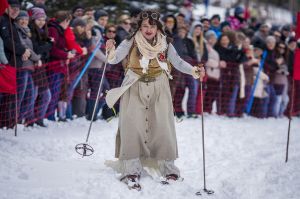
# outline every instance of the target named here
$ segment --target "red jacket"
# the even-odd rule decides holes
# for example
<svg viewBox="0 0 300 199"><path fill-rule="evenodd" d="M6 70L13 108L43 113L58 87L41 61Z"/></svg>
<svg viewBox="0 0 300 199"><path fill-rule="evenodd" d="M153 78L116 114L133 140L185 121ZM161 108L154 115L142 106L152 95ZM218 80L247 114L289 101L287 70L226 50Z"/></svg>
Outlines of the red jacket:
<svg viewBox="0 0 300 199"><path fill-rule="evenodd" d="M52 48L50 52L50 58L51 62L49 64L47 69L50 71L60 73L64 73L65 75L66 71L67 71L65 62L66 62L68 54L68 51L64 34L64 29L54 20L50 20L48 26L49 37L55 38L54 39L54 40Z"/></svg>
<svg viewBox="0 0 300 199"><path fill-rule="evenodd" d="M75 49L77 53L81 55L83 52L80 45L76 42L76 40L73 30L69 27L65 30L64 34L66 41L67 49L69 50L73 50Z"/></svg>

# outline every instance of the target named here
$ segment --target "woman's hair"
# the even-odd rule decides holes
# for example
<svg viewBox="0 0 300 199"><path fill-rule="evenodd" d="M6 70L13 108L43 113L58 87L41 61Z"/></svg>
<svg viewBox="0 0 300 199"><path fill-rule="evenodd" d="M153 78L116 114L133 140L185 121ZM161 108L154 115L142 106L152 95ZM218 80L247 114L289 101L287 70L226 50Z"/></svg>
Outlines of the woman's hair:
<svg viewBox="0 0 300 199"><path fill-rule="evenodd" d="M288 50L287 52L287 45L282 41L280 41L276 43L275 52L275 57L278 58L283 56L286 60L287 54ZM279 49L280 46L285 46L285 51L282 55Z"/></svg>
<svg viewBox="0 0 300 199"><path fill-rule="evenodd" d="M194 26L193 29L192 35L192 39L194 43L196 48L198 48L201 55L203 55L204 49L204 40L203 29L202 25L198 24ZM197 27L201 27L202 35L201 33L200 37L195 35L195 30Z"/></svg>
<svg viewBox="0 0 300 199"><path fill-rule="evenodd" d="M225 37L227 37L230 41L230 36L226 33L222 33L219 37L217 41L216 46L222 46L221 43L222 38Z"/></svg>
<svg viewBox="0 0 300 199"><path fill-rule="evenodd" d="M48 30L47 21L41 31L39 27L36 25L35 20L31 20L30 25L32 31L31 31L33 36L34 36L40 40L45 41L47 41L49 37L48 32Z"/></svg>
<svg viewBox="0 0 300 199"><path fill-rule="evenodd" d="M118 29L116 28L118 27L114 24L107 24L105 28L106 33L110 28Z"/></svg>
<svg viewBox="0 0 300 199"><path fill-rule="evenodd" d="M69 11L61 10L62 11L57 11L55 14L55 20L59 23L60 23L66 20L71 20L72 18L72 16L70 12Z"/></svg>
<svg viewBox="0 0 300 199"><path fill-rule="evenodd" d="M159 12L152 10L144 10L146 11L142 11L139 15L139 18L137 24L138 24L136 30L132 31L134 32L126 39L128 40L132 39L134 37L141 27L143 20L148 19L149 19L149 24L152 25L157 25L158 30L164 35L166 35L164 30L163 28L163 24L159 21L160 16ZM168 37L167 40L168 44L171 41ZM158 17L155 17L156 16Z"/></svg>

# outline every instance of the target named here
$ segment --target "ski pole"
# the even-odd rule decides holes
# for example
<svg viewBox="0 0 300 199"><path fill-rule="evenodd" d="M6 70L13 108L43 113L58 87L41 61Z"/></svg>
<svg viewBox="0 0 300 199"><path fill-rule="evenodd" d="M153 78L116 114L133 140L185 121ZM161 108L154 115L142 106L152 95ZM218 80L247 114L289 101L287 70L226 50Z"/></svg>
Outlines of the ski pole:
<svg viewBox="0 0 300 199"><path fill-rule="evenodd" d="M254 84L251 90L250 98L246 108L246 113L249 115L252 108L253 103L254 99L254 94L259 78L261 72L263 68L265 60L267 55L267 51L264 51L262 57L262 61L261 59L259 69L258 71L255 79Z"/></svg>
<svg viewBox="0 0 300 199"><path fill-rule="evenodd" d="M93 154L94 150L91 146L87 144L88 142L89 137L93 122L93 121L96 111L97 108L100 95L102 86L108 60L108 52L106 51L105 55L106 57L104 66L101 79L99 86L97 95L96 100L93 111L92 116L89 127L85 143L81 143L76 145L75 148L76 152L83 156L81 157L88 156L89 156Z"/></svg>
<svg viewBox="0 0 300 199"><path fill-rule="evenodd" d="M203 82L204 81L200 80L200 85L201 107L201 113L202 129L202 144L203 166L203 174L204 186L203 191L209 195L214 193L214 191L212 190L208 190L206 187L206 178L205 161L205 148L204 131L204 115L203 110L204 112L204 108L203 101L204 103L203 96ZM201 195L201 192L199 191L195 193L197 194L195 195Z"/></svg>

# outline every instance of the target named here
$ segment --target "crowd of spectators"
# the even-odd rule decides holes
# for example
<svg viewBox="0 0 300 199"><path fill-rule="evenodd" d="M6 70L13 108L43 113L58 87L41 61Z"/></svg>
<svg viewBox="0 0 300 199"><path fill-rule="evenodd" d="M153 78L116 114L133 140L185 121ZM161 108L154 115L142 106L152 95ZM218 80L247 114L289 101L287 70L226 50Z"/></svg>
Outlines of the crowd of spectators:
<svg viewBox="0 0 300 199"><path fill-rule="evenodd" d="M101 92L102 94L97 107L95 117L91 118L93 111L106 57L105 46L106 39L114 39L118 45L129 36L136 26L136 20L141 9L136 8L124 13L116 14L116 18L103 9L96 9L80 5L74 6L71 11L62 10L58 11L52 16L48 16L44 0L35 0L30 8L24 10L18 0L8 0L9 6L1 18L0 43L0 70L8 66L16 67L17 87L17 96L0 92L0 127L5 127L13 128L16 122L29 126L37 125L45 127L44 118L53 121L66 122L72 120L74 116L79 117L84 117L88 120L96 120L100 117L108 120L118 114L118 104L113 110L108 108L105 103L105 91L121 85L125 70L123 62L115 65L109 65L104 77ZM288 114L291 101L292 78L294 59L294 53L297 47L297 42L292 24L273 25L263 21L259 23L257 19L245 15L245 9L240 6L234 8L234 14L222 21L220 15L216 14L209 18L205 16L194 20L189 8L193 5L187 3L175 14L168 14L162 13L161 19L164 25L165 33L183 59L193 65L203 65L206 69L206 77L203 83L204 112L235 117L243 116L253 95L254 99L250 114L256 117L281 117ZM179 73L174 69L172 73L173 79L170 83L174 106L174 113L177 118L197 118L201 111L200 82L187 75ZM95 50L95 57L91 62L87 71L80 80L79 84L74 89L74 84L88 58ZM185 112L182 104L185 93L187 97ZM297 103L299 104L300 98L296 96ZM263 63L262 71L258 70ZM99 42L103 44L96 48ZM102 115L98 116L101 109Z"/></svg>

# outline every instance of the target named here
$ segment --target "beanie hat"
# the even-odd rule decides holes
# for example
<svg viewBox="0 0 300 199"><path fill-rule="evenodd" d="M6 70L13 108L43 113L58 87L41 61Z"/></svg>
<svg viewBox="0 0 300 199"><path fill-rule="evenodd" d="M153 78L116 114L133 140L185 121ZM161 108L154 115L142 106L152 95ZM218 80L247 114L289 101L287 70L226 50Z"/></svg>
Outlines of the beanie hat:
<svg viewBox="0 0 300 199"><path fill-rule="evenodd" d="M80 4L75 6L72 8L72 12L73 14L76 10L80 9L84 10L84 6Z"/></svg>
<svg viewBox="0 0 300 199"><path fill-rule="evenodd" d="M20 7L21 5L19 1L20 0L8 0L8 4L12 7Z"/></svg>
<svg viewBox="0 0 300 199"><path fill-rule="evenodd" d="M97 22L99 18L104 16L108 16L108 13L105 11L101 9L100 9L98 10L94 13L95 22L96 20Z"/></svg>
<svg viewBox="0 0 300 199"><path fill-rule="evenodd" d="M205 34L205 38L207 41L210 37L215 36L213 37L217 38L217 33L216 35L215 31L211 30L208 30Z"/></svg>
<svg viewBox="0 0 300 199"><path fill-rule="evenodd" d="M216 14L212 16L210 20L212 21L212 20L216 18L220 21L221 21L221 18L219 14Z"/></svg>
<svg viewBox="0 0 300 199"><path fill-rule="evenodd" d="M71 27L82 26L80 27L85 27L86 25L87 24L85 20L77 17L77 18L74 19L71 25L73 26Z"/></svg>
<svg viewBox="0 0 300 199"><path fill-rule="evenodd" d="M240 6L237 6L234 11L234 15L236 16L244 13L244 9Z"/></svg>
<svg viewBox="0 0 300 199"><path fill-rule="evenodd" d="M16 18L17 22L19 19L25 18L29 18L29 16L27 12L28 11L22 10L21 10L19 14Z"/></svg>
<svg viewBox="0 0 300 199"><path fill-rule="evenodd" d="M33 20L43 18L47 18L46 14L44 10L44 9L36 7L35 7L31 9L31 13L32 13L31 17Z"/></svg>
<svg viewBox="0 0 300 199"><path fill-rule="evenodd" d="M230 23L227 21L223 21L220 25L220 27L221 31L224 27L229 26L231 27Z"/></svg>

